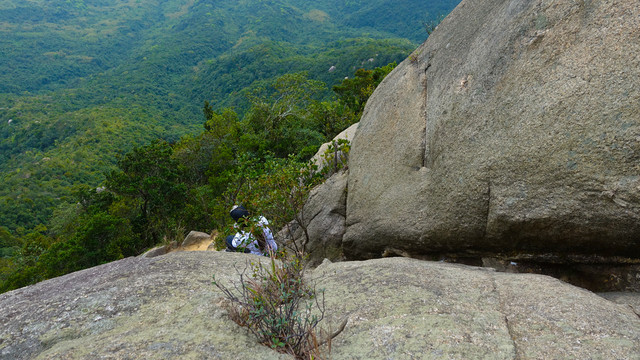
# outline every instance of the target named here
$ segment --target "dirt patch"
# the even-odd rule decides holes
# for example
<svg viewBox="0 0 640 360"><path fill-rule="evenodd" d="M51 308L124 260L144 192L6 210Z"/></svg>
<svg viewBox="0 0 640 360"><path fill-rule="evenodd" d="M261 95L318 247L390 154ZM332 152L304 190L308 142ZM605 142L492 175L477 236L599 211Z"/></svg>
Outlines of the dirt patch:
<svg viewBox="0 0 640 360"><path fill-rule="evenodd" d="M205 251L209 250L210 245L212 244L217 237L219 233L217 231L213 231L208 238L204 238L200 241L192 242L186 246L182 246L175 248L169 249L168 253L172 252L189 251Z"/></svg>
<svg viewBox="0 0 640 360"><path fill-rule="evenodd" d="M186 247L181 247L174 250L175 251L207 251L209 247L213 242L213 239L209 239L198 243L192 244Z"/></svg>

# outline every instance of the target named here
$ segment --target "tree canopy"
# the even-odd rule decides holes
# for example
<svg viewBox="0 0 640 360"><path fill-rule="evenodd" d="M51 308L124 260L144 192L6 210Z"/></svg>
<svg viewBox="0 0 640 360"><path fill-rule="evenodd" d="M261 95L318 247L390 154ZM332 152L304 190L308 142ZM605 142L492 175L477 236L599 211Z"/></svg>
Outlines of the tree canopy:
<svg viewBox="0 0 640 360"><path fill-rule="evenodd" d="M307 160L323 143L334 137L335 133L359 119L361 107L353 105L353 95L357 94L359 101L366 102L367 89L374 88L396 64L392 63L381 69L358 71L353 79L345 79L339 88L349 90L337 92L331 100L323 100L321 95L327 85L308 78L306 73L286 74L247 94L251 106L243 117L227 107L216 112L208 102L204 102L202 128L198 135L186 135L173 144L160 139L137 147L117 158L116 168L106 173L104 183L98 187L83 185L74 187L68 201L57 206L47 226L40 225L16 238L5 228L0 228L0 247L7 255L0 264L0 290L9 290L48 278L130 256L136 255L157 244L182 241L187 229L228 231L228 208L239 201L251 209L271 217L273 226L280 227L292 219L303 216L300 212L312 186L321 180L321 174L313 175Z"/></svg>

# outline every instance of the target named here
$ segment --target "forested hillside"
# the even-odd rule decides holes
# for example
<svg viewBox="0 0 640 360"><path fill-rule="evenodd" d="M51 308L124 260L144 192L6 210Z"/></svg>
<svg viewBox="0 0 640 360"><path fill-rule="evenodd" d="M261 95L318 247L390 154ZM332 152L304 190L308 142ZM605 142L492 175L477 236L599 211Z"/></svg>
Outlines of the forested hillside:
<svg viewBox="0 0 640 360"><path fill-rule="evenodd" d="M175 159L203 180L217 196L223 193L217 172L231 168L185 160L186 149L201 141L203 124L219 117L247 124L240 127L246 136L232 136L231 159L245 152L264 159L266 147L276 148L276 158L293 151L300 161L338 128L356 120L359 109L344 110L352 89L363 84L367 95L373 90L369 87L381 80L377 75L361 73L362 84L343 82L346 77L353 78L358 68L372 69L403 60L428 35L424 25L433 24L457 5L458 0L347 1L255 0L222 1L212 0L0 0L0 187L0 255L16 254L24 258L31 250L38 254L77 232L64 229L64 215L73 218L69 205L87 198L89 189L101 186L111 171L122 167L125 153L158 140L165 141L184 158ZM299 84L313 83L312 97L296 104L306 114L288 125L298 128L298 133L281 128L279 135L261 133L257 112L261 105L274 101L270 96L279 92L276 79L293 72ZM133 253L159 239L156 234L123 253ZM303 140L286 148L276 141ZM120 213L114 222L124 226L126 216ZM37 238L37 251L24 245ZM273 135L271 142L260 143L260 137ZM201 224L215 225L214 219L202 219ZM127 236L140 237L140 228ZM342 84L342 90L332 91L332 86ZM120 202L120 211L131 208ZM322 118L330 119L324 125L317 122Z"/></svg>

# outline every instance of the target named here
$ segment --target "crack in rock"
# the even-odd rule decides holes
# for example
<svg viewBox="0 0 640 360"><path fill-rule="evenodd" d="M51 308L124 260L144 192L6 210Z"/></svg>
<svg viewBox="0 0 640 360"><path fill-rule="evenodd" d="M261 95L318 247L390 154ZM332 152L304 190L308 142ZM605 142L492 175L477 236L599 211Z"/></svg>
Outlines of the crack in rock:
<svg viewBox="0 0 640 360"><path fill-rule="evenodd" d="M514 333L512 325L510 322L503 303L502 297L498 288L495 276L491 276L492 283L493 287L493 291L492 292L496 294L498 298L499 311L503 316L504 322L508 333L511 340L513 344L514 352L513 360L521 360L520 352L518 346Z"/></svg>

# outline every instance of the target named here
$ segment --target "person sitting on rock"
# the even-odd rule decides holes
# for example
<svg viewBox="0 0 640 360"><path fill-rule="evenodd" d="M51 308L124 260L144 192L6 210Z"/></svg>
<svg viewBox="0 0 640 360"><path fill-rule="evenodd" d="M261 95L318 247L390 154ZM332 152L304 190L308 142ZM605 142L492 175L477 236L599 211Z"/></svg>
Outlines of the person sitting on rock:
<svg viewBox="0 0 640 360"><path fill-rule="evenodd" d="M242 252L267 256L275 252L278 248L270 229L268 220L263 216L251 217L249 211L242 206L235 205L229 213L235 222L234 227L237 231L235 235L227 235L226 242L227 247L226 251L231 252Z"/></svg>

